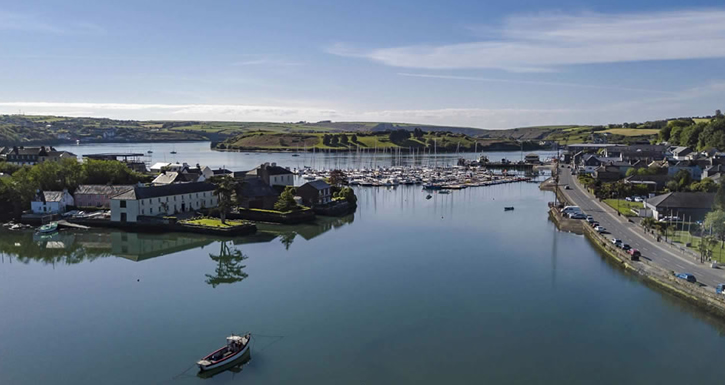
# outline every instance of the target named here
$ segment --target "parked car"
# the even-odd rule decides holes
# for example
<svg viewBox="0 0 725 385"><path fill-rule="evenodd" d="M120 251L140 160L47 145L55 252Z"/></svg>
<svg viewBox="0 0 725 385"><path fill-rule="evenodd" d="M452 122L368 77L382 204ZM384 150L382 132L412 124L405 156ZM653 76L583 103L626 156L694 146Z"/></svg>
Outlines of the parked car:
<svg viewBox="0 0 725 385"><path fill-rule="evenodd" d="M697 281L695 276L691 274L687 273L680 273L676 274L676 277L687 281L692 283L696 283Z"/></svg>
<svg viewBox="0 0 725 385"><path fill-rule="evenodd" d="M612 243L616 245L617 244L621 244L622 242L621 240L614 237L612 237L611 240Z"/></svg>
<svg viewBox="0 0 725 385"><path fill-rule="evenodd" d="M630 197L626 197L625 200L625 201L632 202L633 200L634 199Z"/></svg>
<svg viewBox="0 0 725 385"><path fill-rule="evenodd" d="M635 197L634 200L634 202L643 202L644 200L644 198L640 197Z"/></svg>
<svg viewBox="0 0 725 385"><path fill-rule="evenodd" d="M627 244L622 244L621 248L625 251L627 251L631 249L631 246Z"/></svg>
<svg viewBox="0 0 725 385"><path fill-rule="evenodd" d="M718 284L716 287L716 292L717 294L721 294L725 295L725 284Z"/></svg>
<svg viewBox="0 0 725 385"><path fill-rule="evenodd" d="M680 221L680 219L676 216L666 216L659 220L659 222L673 222Z"/></svg>
<svg viewBox="0 0 725 385"><path fill-rule="evenodd" d="M595 222L592 222L590 223L591 227L596 228L598 225L599 227L599 222L593 221Z"/></svg>
<svg viewBox="0 0 725 385"><path fill-rule="evenodd" d="M640 256L641 258L641 253L636 249L632 249L634 248L627 250L631 257L629 258L632 260L639 260Z"/></svg>
<svg viewBox="0 0 725 385"><path fill-rule="evenodd" d="M601 233L605 233L606 232L606 228L605 228L601 226L597 226L594 228L597 232Z"/></svg>
<svg viewBox="0 0 725 385"><path fill-rule="evenodd" d="M586 219L586 221L590 224L594 223L595 222L593 218L591 216L587 216Z"/></svg>
<svg viewBox="0 0 725 385"><path fill-rule="evenodd" d="M572 219L584 219L587 217L583 214L579 213L573 213L575 214L571 214L570 217Z"/></svg>

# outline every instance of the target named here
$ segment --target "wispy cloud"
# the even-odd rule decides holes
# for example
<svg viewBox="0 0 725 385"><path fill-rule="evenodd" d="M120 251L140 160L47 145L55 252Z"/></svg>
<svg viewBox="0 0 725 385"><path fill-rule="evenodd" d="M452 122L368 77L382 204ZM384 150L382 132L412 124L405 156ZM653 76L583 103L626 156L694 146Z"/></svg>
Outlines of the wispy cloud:
<svg viewBox="0 0 725 385"><path fill-rule="evenodd" d="M362 50L343 44L337 44L327 48L327 52L343 56L362 57L391 66L413 68L439 69L492 68L522 72L549 71L558 66L581 64L715 58L725 58L725 10L719 9L631 14L545 14L511 17L505 20L496 37L483 41L441 45L418 45ZM491 27L484 27L484 31L490 36Z"/></svg>
<svg viewBox="0 0 725 385"><path fill-rule="evenodd" d="M544 86L567 87L591 89L598 89L639 92L672 95L677 95L678 93L674 92L658 90L645 89L625 87L593 85L573 83L561 82L533 81L509 79L491 78L466 76L444 75L409 73L397 73L401 76L437 79L475 81L486 82L508 83L515 84L538 85Z"/></svg>
<svg viewBox="0 0 725 385"><path fill-rule="evenodd" d="M106 30L102 27L96 24L85 22L78 22L65 20L62 24L57 22L51 22L35 14L28 14L0 11L0 30L43 33L54 34L105 34Z"/></svg>

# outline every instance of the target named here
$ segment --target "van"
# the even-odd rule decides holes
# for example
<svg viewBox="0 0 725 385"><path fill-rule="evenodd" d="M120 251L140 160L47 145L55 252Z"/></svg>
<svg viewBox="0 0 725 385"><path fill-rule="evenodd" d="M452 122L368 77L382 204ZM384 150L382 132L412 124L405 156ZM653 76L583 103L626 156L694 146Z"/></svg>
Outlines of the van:
<svg viewBox="0 0 725 385"><path fill-rule="evenodd" d="M575 213L582 213L581 209L577 206L565 206L561 211L562 214Z"/></svg>

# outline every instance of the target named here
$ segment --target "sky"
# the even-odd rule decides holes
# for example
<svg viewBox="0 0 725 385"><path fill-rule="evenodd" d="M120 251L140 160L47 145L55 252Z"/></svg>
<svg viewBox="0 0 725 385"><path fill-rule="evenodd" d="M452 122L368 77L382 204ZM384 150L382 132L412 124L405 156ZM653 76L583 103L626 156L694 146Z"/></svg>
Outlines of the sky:
<svg viewBox="0 0 725 385"><path fill-rule="evenodd" d="M672 117L709 115L725 106L725 3L718 1L629 0L589 1L548 0L468 1L391 0L343 1L101 1L16 1L0 0L0 113L46 114L134 119L258 121L376 121L465 126L493 129L540 125L638 122Z"/></svg>

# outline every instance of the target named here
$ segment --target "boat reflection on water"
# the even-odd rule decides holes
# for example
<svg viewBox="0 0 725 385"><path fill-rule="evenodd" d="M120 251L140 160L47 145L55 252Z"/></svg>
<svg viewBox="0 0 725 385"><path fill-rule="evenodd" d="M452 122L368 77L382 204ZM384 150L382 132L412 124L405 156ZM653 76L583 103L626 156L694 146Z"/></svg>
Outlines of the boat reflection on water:
<svg viewBox="0 0 725 385"><path fill-rule="evenodd" d="M243 370L243 367L251 361L251 347L246 353L239 358L232 362L224 366L219 367L214 369L203 371L199 371L197 374L198 377L204 379L208 379L227 371L232 373L232 377L239 373Z"/></svg>

